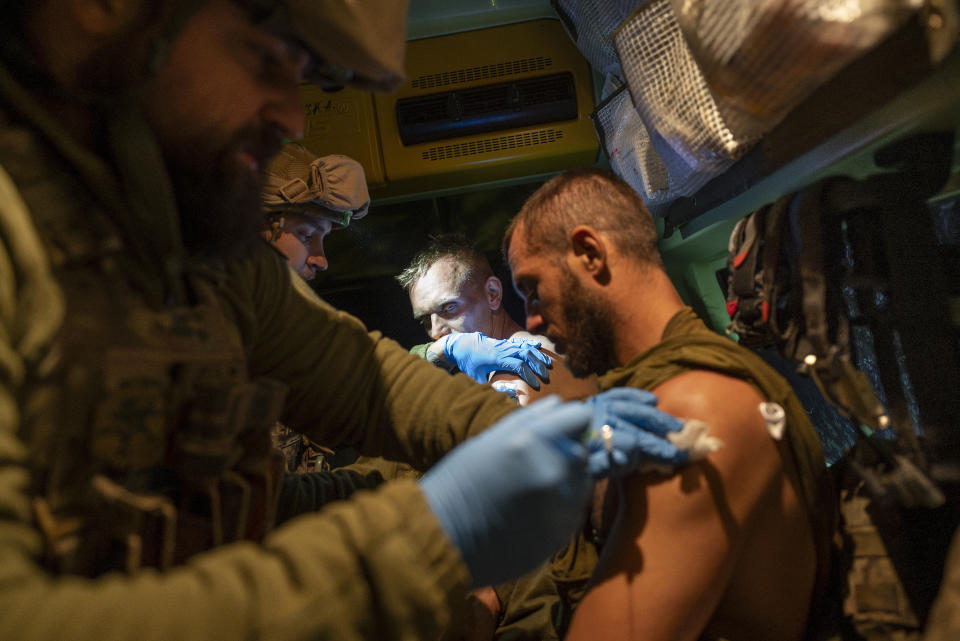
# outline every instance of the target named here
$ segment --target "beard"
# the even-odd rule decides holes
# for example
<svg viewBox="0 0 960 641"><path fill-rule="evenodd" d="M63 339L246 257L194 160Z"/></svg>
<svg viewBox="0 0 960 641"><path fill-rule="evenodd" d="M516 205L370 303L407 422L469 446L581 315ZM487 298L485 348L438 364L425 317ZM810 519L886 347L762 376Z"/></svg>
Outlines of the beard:
<svg viewBox="0 0 960 641"><path fill-rule="evenodd" d="M261 206L261 187L259 175L238 160L238 150L244 150L254 156L262 166L280 147L279 136L267 134L256 128L247 128L218 149L205 149L202 144L195 146L190 156L167 159L179 210L181 234L185 248L190 254L204 258L231 260L244 256L257 241L264 225L264 218Z"/></svg>
<svg viewBox="0 0 960 641"><path fill-rule="evenodd" d="M563 279L566 293L561 308L563 325L566 329L566 350L565 357L569 368L576 377L583 377L592 374L601 374L617 365L614 346L613 315L603 298L586 290L566 267Z"/></svg>

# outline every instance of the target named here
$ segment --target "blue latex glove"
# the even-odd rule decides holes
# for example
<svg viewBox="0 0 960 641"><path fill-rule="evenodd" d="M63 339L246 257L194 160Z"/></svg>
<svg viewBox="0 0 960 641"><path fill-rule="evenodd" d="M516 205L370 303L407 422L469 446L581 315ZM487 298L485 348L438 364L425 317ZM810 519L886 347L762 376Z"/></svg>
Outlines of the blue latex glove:
<svg viewBox="0 0 960 641"><path fill-rule="evenodd" d="M540 380L549 381L548 369L552 363L552 359L538 349L540 345L539 341L522 340L494 339L477 332L470 333L452 333L438 339L447 360L476 382L486 383L490 374L496 371L507 371L518 375L534 389L540 390Z"/></svg>
<svg viewBox="0 0 960 641"><path fill-rule="evenodd" d="M535 567L568 540L582 521L594 485L587 468L587 451L583 443L594 410L581 402L564 403L552 396L513 412L489 429L454 449L421 479L420 485L430 506L450 539L459 550L473 577L475 586L493 584L517 576Z"/></svg>
<svg viewBox="0 0 960 641"><path fill-rule="evenodd" d="M658 399L650 392L633 388L619 387L589 398L587 404L595 410L591 425L589 465L591 474L598 479L609 475L623 476L647 467L671 468L684 465L689 461L688 452L677 448L665 437L669 433L682 431L684 422L655 408ZM612 428L612 451L608 452L601 437L602 427L605 423Z"/></svg>

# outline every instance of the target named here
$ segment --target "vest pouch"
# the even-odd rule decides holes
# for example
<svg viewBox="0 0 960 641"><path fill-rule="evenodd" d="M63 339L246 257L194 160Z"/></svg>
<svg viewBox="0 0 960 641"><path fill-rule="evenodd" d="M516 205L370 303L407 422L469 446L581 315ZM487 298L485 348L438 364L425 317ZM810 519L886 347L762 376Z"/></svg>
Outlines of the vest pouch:
<svg viewBox="0 0 960 641"><path fill-rule="evenodd" d="M281 454L277 452L271 454L265 466L258 472L237 473L236 476L243 484L236 483L222 489L221 494L224 506L223 512L225 527L228 523L237 533L237 538L258 541L274 527L276 521L277 503L282 485L282 479L284 472L284 462ZM233 518L240 515L237 508L243 502L243 520Z"/></svg>
<svg viewBox="0 0 960 641"><path fill-rule="evenodd" d="M847 573L847 593L843 603L843 610L849 624L860 637L868 641L903 641L919 639L921 633L920 626L897 570L892 561L887 547L871 513L871 500L860 491L855 489L844 493L841 497L841 511L849 547L844 553L849 569Z"/></svg>
<svg viewBox="0 0 960 641"><path fill-rule="evenodd" d="M209 363L188 363L177 366L175 394L184 399L180 419L175 428L169 456L169 464L175 472L179 483L177 508L179 513L176 559L178 563L199 552L234 538L237 528L245 528L246 512L249 508L249 492L233 474L224 480L227 473L245 455L239 436L245 428L244 411L254 393L254 384L239 380L237 365L226 361ZM229 524L225 524L223 497L225 491L229 497Z"/></svg>
<svg viewBox="0 0 960 641"><path fill-rule="evenodd" d="M203 393L188 405L183 424L177 432L173 453L173 465L181 479L179 542L176 556L178 562L210 547L242 539L259 540L273 526L283 469L281 456L272 448L269 430L281 413L287 390L282 383L268 379L257 380L221 388L204 386Z"/></svg>
<svg viewBox="0 0 960 641"><path fill-rule="evenodd" d="M252 485L244 476L228 469L220 478L218 490L220 502L220 528L221 542L231 542L246 538L254 492Z"/></svg>
<svg viewBox="0 0 960 641"><path fill-rule="evenodd" d="M173 566L176 543L177 514L172 501L162 495L131 492L103 475L96 475L90 482L93 519L66 518L61 515L54 515L45 499L41 497L34 498L34 514L45 541L47 565L52 571L93 577L108 571L122 571L130 573L147 566L163 570Z"/></svg>
<svg viewBox="0 0 960 641"><path fill-rule="evenodd" d="M197 375L187 376L185 384L194 388L183 408L180 420L176 427L171 455L171 464L185 485L206 489L240 458L243 453L237 438L244 426L240 421L240 410L250 392L250 383L235 383L227 381L220 385L210 382L195 386L189 384L189 379L216 381L218 372L205 372L213 367L201 366Z"/></svg>
<svg viewBox="0 0 960 641"><path fill-rule="evenodd" d="M930 508L905 508L904 494L915 484L910 480L902 492L891 491L889 483L877 483L871 476L888 465L881 461L892 461L893 467L906 460L897 452L897 442L872 436L861 438L851 451L833 467L833 471L840 493L841 522L835 547L837 569L831 589L835 602L842 605L842 611L836 613L840 620L840 633L832 639L864 641L908 641L920 639L928 600L925 586L929 569L924 552L915 548L917 531L926 532L929 523L924 516ZM891 467L889 474L908 474Z"/></svg>
<svg viewBox="0 0 960 641"><path fill-rule="evenodd" d="M282 453L275 448L271 436L271 431L280 419L288 391L287 385L273 379L259 378L248 384L247 391L239 408L239 420L243 427L239 437L243 454L233 468L248 483L250 491L246 529L242 537L251 540L260 540L275 524L278 498L280 493L284 471L284 459Z"/></svg>

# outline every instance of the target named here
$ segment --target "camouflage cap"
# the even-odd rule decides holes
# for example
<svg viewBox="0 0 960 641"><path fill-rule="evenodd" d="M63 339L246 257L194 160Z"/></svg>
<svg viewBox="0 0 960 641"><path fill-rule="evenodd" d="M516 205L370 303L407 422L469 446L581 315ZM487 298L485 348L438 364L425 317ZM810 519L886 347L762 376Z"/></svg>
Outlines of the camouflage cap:
<svg viewBox="0 0 960 641"><path fill-rule="evenodd" d="M284 0L290 22L299 39L319 60L315 70L326 76L341 77L341 83L377 91L394 91L405 81L404 63L406 40L406 24L409 0Z"/></svg>
<svg viewBox="0 0 960 641"><path fill-rule="evenodd" d="M285 35L294 38L312 54L314 64L306 79L323 87L342 87L347 85L369 90L390 92L397 89L405 81L404 62L406 39L406 24L409 0L236 0L249 8L254 19Z"/></svg>
<svg viewBox="0 0 960 641"><path fill-rule="evenodd" d="M267 211L286 210L294 209L303 214L330 217L345 228L351 220L362 218L368 211L370 199L363 168L356 160L342 155L330 155L319 157L295 143L288 143L272 158L263 171L262 204Z"/></svg>
<svg viewBox="0 0 960 641"><path fill-rule="evenodd" d="M389 92L398 89L405 80L404 64L406 41L406 25L409 0L233 0L246 10L254 21L284 36L293 38L309 51L314 63L306 79L325 88L351 86L368 90ZM170 45L193 14L206 0L171 0L166 27L154 46L152 68L159 68L166 56Z"/></svg>

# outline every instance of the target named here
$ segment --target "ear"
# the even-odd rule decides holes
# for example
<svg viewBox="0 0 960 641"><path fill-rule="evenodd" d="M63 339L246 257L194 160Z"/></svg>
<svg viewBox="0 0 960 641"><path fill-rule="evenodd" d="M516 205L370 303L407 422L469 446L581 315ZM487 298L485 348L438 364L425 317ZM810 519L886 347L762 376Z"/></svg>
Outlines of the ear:
<svg viewBox="0 0 960 641"><path fill-rule="evenodd" d="M493 311L497 310L501 307L503 290L502 287L502 283L498 277L494 276L489 276L484 285L484 290L488 303L489 308Z"/></svg>
<svg viewBox="0 0 960 641"><path fill-rule="evenodd" d="M608 271L608 249L605 242L597 230L587 225L577 225L570 233L573 262L595 278L600 278Z"/></svg>
<svg viewBox="0 0 960 641"><path fill-rule="evenodd" d="M142 13L142 0L72 0L70 4L74 16L81 28L89 34L97 36L110 36L122 33L128 29L130 25L139 19Z"/></svg>

